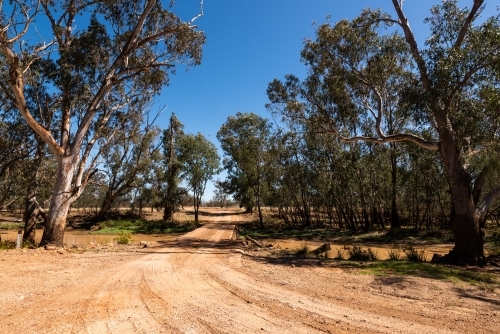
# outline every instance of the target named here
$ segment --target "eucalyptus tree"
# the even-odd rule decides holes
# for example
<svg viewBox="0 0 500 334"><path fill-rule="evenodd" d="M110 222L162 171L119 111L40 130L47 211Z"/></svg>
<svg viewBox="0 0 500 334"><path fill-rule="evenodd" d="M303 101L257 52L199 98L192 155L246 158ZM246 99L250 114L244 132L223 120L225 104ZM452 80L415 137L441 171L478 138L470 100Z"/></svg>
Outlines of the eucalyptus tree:
<svg viewBox="0 0 500 334"><path fill-rule="evenodd" d="M227 177L226 188L230 193L235 194L234 198L247 207L247 213L256 204L258 209L260 226L263 222L261 207L261 199L264 178L266 173L266 156L272 127L269 121L253 113L243 113L239 112L234 116L229 116L227 120L218 131L217 136L225 155L223 162L224 167L227 171L228 175Z"/></svg>
<svg viewBox="0 0 500 334"><path fill-rule="evenodd" d="M410 142L440 155L450 189L454 212L451 224L455 239L455 246L444 260L475 265L484 263L483 236L479 222L500 193L500 185L493 186L485 196L477 197L484 182L477 182L488 173L488 169L479 169L478 173L468 168L473 155L498 155L494 148L498 146L499 122L500 26L498 16L486 18L481 24L478 19L485 7L482 0L473 0L471 9L460 9L456 0L449 0L432 7L430 16L426 21L430 27L431 37L425 42L425 48L419 47L402 7L403 1L392 0L397 17L393 18L380 10L364 10L359 17L351 21L343 20L334 25L324 24L317 29L316 40L306 41L301 58L310 68L308 79L303 82L289 75L284 83L276 80L269 85L268 93L272 104L286 116L314 121L323 126L323 130L346 142L362 141L380 143ZM403 112L399 115L410 121L406 130L393 133L387 130L388 119L386 90L390 88L398 90L402 97L397 105ZM400 83L390 87L386 86L389 77ZM362 125L371 125L372 131L359 131Z"/></svg>
<svg viewBox="0 0 500 334"><path fill-rule="evenodd" d="M144 123L143 109L134 105L130 105L131 110L127 114L128 123L127 130L116 134L111 140L103 152L103 162L100 171L106 175L106 192L102 202L101 207L95 218L95 222L103 220L115 201L134 190L140 190L144 185L149 183L153 176L151 173L152 167L161 161L161 144L158 139L159 139L160 130L151 123Z"/></svg>
<svg viewBox="0 0 500 334"><path fill-rule="evenodd" d="M159 169L157 173L160 180L158 187L165 193L163 194L164 200L164 213L163 220L173 220L173 215L180 202L182 192L179 187L180 165L178 158L179 141L183 136L183 125L177 118L173 112L169 121L169 127L163 131L162 140L164 160L164 171Z"/></svg>
<svg viewBox="0 0 500 334"><path fill-rule="evenodd" d="M188 189L193 192L193 203L195 214L195 221L198 222L198 217L201 200L206 188L207 182L212 179L214 175L218 174L220 170L220 158L217 152L217 149L213 143L207 140L202 134L198 133L195 135L187 134L182 137L179 142L179 154L178 158L181 166L181 176L184 182L188 185Z"/></svg>
<svg viewBox="0 0 500 334"><path fill-rule="evenodd" d="M127 112L126 106L137 96L150 97L158 93L163 85L168 83L169 74L173 73L177 64L196 65L200 63L205 35L194 26L194 21L202 15L203 11L188 22L183 22L161 2L154 0L133 1L129 0L111 1L40 0L36 1L16 1L2 8L0 42L1 71L4 77L0 86L29 125L48 146L58 166L45 229L41 244L62 244L67 212L70 206L81 194L97 166L100 149L115 132L120 130ZM47 80L45 84L51 94L45 102L54 112L54 119L57 125L55 130L45 128L34 116L36 110L31 109L25 97L30 88L29 78L38 68L42 68Z"/></svg>

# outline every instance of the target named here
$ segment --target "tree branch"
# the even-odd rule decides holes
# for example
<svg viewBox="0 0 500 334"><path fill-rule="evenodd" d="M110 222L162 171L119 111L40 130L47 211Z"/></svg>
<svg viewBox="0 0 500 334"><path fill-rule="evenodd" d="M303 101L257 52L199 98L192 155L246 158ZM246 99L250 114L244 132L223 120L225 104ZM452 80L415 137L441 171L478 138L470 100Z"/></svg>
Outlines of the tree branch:
<svg viewBox="0 0 500 334"><path fill-rule="evenodd" d="M405 38L410 48L410 50L417 64L419 71L420 75L420 79L426 92L430 91L432 87L428 74L427 66L419 51L418 46L413 33L410 27L407 19L404 14L402 10L401 4L396 0L392 0L393 4L398 16L399 20L399 24L402 28L405 35Z"/></svg>
<svg viewBox="0 0 500 334"><path fill-rule="evenodd" d="M468 30L472 22L472 21L480 9L484 1L485 0L474 0L474 3L472 8L464 24L461 29L456 41L455 42L453 46L453 48L459 48L463 42L463 41Z"/></svg>
<svg viewBox="0 0 500 334"><path fill-rule="evenodd" d="M495 201L496 199L500 197L500 185L490 191L481 202L477 205L476 212L477 215L481 220Z"/></svg>

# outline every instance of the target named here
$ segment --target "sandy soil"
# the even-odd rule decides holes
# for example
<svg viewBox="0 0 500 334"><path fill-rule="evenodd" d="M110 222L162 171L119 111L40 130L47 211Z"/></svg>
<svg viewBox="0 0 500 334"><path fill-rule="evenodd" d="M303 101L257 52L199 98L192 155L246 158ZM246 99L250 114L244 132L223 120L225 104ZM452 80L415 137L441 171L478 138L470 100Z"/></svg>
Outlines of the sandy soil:
<svg viewBox="0 0 500 334"><path fill-rule="evenodd" d="M175 240L144 248L131 246L120 249L103 246L91 251L46 250L0 251L0 333L299 333L500 333L500 296L497 292L483 291L475 287L417 277L399 277L366 275L318 265L318 261L281 262L264 256L264 252L244 248L242 243L232 240L235 220L240 218L219 210L208 224Z"/></svg>

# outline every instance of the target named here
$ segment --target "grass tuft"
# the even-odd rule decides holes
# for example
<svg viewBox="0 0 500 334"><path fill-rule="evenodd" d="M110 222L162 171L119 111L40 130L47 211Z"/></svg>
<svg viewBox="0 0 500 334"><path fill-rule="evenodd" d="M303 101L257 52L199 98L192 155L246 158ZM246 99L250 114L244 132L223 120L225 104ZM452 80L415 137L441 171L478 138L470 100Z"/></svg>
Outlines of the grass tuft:
<svg viewBox="0 0 500 334"><path fill-rule="evenodd" d="M119 234L115 239L117 243L118 244L125 245L130 244L133 240L131 233L127 231L123 231L119 233Z"/></svg>
<svg viewBox="0 0 500 334"><path fill-rule="evenodd" d="M378 259L376 252L372 251L371 247L366 248L366 249L360 246L355 245L351 246L343 246L346 251L348 255L348 259L354 261L373 261Z"/></svg>
<svg viewBox="0 0 500 334"><path fill-rule="evenodd" d="M398 261L402 260L403 258L401 252L399 250L391 249L388 252L389 260Z"/></svg>
<svg viewBox="0 0 500 334"><path fill-rule="evenodd" d="M409 247L403 250L408 261L419 262L426 262L426 254L425 250L419 250L415 248L412 246Z"/></svg>

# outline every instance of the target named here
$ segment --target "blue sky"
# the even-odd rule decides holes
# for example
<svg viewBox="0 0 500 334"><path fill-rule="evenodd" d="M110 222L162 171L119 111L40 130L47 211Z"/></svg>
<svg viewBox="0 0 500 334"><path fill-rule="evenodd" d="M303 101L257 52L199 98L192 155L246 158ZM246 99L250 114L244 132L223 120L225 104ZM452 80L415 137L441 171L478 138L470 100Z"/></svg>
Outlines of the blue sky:
<svg viewBox="0 0 500 334"><path fill-rule="evenodd" d="M173 111L185 127L185 131L191 133L201 132L219 147L216 134L221 125L226 121L227 117L238 112L254 112L266 118L271 118L264 106L268 101L266 94L267 85L275 78L282 79L285 74L292 73L304 78L308 69L299 61L304 38L314 38L314 21L318 25L325 22L329 14L331 24L345 18L351 19L359 15L364 7L381 8L396 17L390 0L229 0L204 0L204 15L195 22L208 35L203 54L202 64L186 71L180 67L158 100L158 107L163 106L167 107L156 124L166 129L170 115ZM430 7L441 2L438 0L405 0L403 8L421 48L428 35L426 27L423 23L424 18L428 16ZM173 10L184 20L189 20L199 13L199 0L178 0ZM212 197L213 186L209 184L203 198L208 199ZM459 4L470 7L473 1L462 0ZM489 5L489 10L493 10L494 6Z"/></svg>

